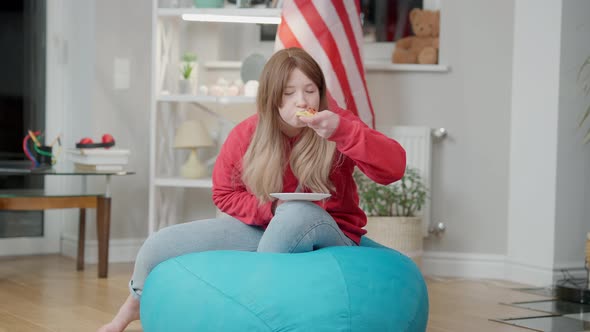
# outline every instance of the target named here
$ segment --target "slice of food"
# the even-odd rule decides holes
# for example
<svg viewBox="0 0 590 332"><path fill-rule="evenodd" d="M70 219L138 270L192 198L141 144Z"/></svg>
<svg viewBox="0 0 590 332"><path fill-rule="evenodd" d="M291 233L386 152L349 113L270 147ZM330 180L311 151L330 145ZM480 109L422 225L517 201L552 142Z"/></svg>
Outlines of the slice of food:
<svg viewBox="0 0 590 332"><path fill-rule="evenodd" d="M298 111L294 114L298 115L296 116L311 117L318 113L315 109L310 107L305 110Z"/></svg>

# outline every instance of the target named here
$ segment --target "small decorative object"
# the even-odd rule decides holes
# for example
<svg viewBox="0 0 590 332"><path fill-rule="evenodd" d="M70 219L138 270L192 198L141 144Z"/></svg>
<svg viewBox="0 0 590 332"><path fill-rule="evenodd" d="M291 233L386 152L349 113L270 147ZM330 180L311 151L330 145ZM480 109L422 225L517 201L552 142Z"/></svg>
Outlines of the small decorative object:
<svg viewBox="0 0 590 332"><path fill-rule="evenodd" d="M28 135L25 136L22 143L23 151L28 159L32 162L34 167L46 166L50 166L56 163L59 152L61 149L61 142L58 135L50 145L43 144L43 134L39 131L34 131L28 130ZM53 147L56 141L59 141L59 151L54 155Z"/></svg>
<svg viewBox="0 0 590 332"><path fill-rule="evenodd" d="M190 154L186 162L182 166L180 172L183 177L188 178L201 178L207 176L207 168L197 159L197 149L203 147L208 147L213 145L213 142L206 128L200 121L192 120L188 120L183 122L176 132L174 144L174 148L181 149L190 149Z"/></svg>
<svg viewBox="0 0 590 332"><path fill-rule="evenodd" d="M252 0L236 0L236 7L241 8L247 8L252 7Z"/></svg>
<svg viewBox="0 0 590 332"><path fill-rule="evenodd" d="M224 0L194 0L194 3L195 7L200 8L220 8L224 7Z"/></svg>
<svg viewBox="0 0 590 332"><path fill-rule="evenodd" d="M357 185L360 202L360 206L368 217L368 222L365 228L368 232L367 236L391 248L398 250L412 258L417 264L421 266L422 246L423 242L422 221L418 215L427 198L427 189L417 169L411 167L407 167L405 174L401 180L386 186L375 183L358 170L353 173Z"/></svg>
<svg viewBox="0 0 590 332"><path fill-rule="evenodd" d="M266 0L228 0L228 3L233 4L234 4L238 7L250 7L254 5L264 4L265 2L269 2Z"/></svg>
<svg viewBox="0 0 590 332"><path fill-rule="evenodd" d="M227 96L238 96L240 91L239 87L235 85L231 85L227 87L225 94Z"/></svg>
<svg viewBox="0 0 590 332"><path fill-rule="evenodd" d="M224 89L222 86L218 85L213 85L209 90L208 88L209 94L209 95L217 97L220 97L224 95Z"/></svg>
<svg viewBox="0 0 590 332"><path fill-rule="evenodd" d="M423 10L416 8L410 12L409 16L413 31L415 35L403 38L396 41L394 51L392 55L392 62L406 64L434 64L438 63L439 36L440 12L436 11Z"/></svg>
<svg viewBox="0 0 590 332"><path fill-rule="evenodd" d="M240 73L242 82L247 82L253 80L259 80L261 74L263 69L266 62L266 58L262 55L257 53L254 53L247 56L242 62Z"/></svg>
<svg viewBox="0 0 590 332"><path fill-rule="evenodd" d="M108 134L104 134L101 138L101 142L100 143L94 142L92 138L88 137L83 137L85 138L80 139L78 143L76 143L76 148L80 149L84 149L103 148L107 149L112 147L115 146L115 141L112 135L107 133Z"/></svg>
<svg viewBox="0 0 590 332"><path fill-rule="evenodd" d="M67 158L74 164L76 171L89 171L93 172L110 171L122 171L128 163L128 161L130 150L120 149L92 148L77 148L67 150Z"/></svg>
<svg viewBox="0 0 590 332"><path fill-rule="evenodd" d="M179 83L179 94L195 94L196 80L198 73L198 69L197 56L193 53L188 52L183 55L182 60L180 65L180 69L181 77Z"/></svg>
<svg viewBox="0 0 590 332"><path fill-rule="evenodd" d="M259 82L256 80L252 80L247 82L246 83L244 86L244 95L250 97L256 97L258 88L259 86Z"/></svg>
<svg viewBox="0 0 590 332"><path fill-rule="evenodd" d="M241 79L237 79L233 81L232 85L233 85L239 88L239 93L240 95L243 91L244 83Z"/></svg>

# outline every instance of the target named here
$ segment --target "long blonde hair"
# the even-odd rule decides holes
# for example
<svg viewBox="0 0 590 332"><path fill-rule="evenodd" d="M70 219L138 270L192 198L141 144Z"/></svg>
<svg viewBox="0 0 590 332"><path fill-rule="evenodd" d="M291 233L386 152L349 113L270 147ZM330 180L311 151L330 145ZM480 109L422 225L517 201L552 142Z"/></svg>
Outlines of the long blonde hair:
<svg viewBox="0 0 590 332"><path fill-rule="evenodd" d="M317 62L307 53L303 50L298 48L288 48L276 52L269 60L261 73L257 98L258 123L251 142L243 158L243 167L242 180L250 192L258 198L261 204L271 200L270 193L283 191L283 178L286 167L288 161L294 174L303 188L316 192L329 192L334 188L329 178L332 162L335 152L335 144L321 137L308 127L303 128L299 138L288 157L288 138L281 132L280 127L284 122L279 114L279 108L282 104L283 92L287 85L289 76L295 68L300 70L318 86L320 95L320 111L326 108L326 90L325 79Z"/></svg>

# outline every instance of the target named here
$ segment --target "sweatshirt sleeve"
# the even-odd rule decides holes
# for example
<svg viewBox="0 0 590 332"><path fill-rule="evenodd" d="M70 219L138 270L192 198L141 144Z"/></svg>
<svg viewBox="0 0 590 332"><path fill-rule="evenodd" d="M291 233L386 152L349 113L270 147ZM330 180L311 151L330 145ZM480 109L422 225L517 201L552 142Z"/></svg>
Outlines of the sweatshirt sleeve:
<svg viewBox="0 0 590 332"><path fill-rule="evenodd" d="M406 166L406 153L403 147L396 141L377 131L370 128L365 124L356 116L352 112L340 109L332 111L340 116L339 126L328 139L335 142L337 148L340 152L354 161L361 171L374 181L381 184L388 184L396 181L402 178L404 174Z"/></svg>
<svg viewBox="0 0 590 332"><path fill-rule="evenodd" d="M261 205L258 199L248 191L241 179L242 169L241 170L242 159L250 139L247 134L248 130L247 126L242 125L238 125L230 134L223 145L214 165L212 177L213 184L212 195L214 204L223 212L249 225L264 226L268 225L272 217L271 208L272 201Z"/></svg>

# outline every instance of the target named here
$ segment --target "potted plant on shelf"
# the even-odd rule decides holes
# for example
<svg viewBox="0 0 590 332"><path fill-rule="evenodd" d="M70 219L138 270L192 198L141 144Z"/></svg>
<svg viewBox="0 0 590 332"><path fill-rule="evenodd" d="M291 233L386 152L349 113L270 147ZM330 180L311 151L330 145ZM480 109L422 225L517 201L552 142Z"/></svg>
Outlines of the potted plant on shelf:
<svg viewBox="0 0 590 332"><path fill-rule="evenodd" d="M182 60L180 66L180 70L181 76L179 82L179 94L195 94L196 80L198 68L197 58L196 54L189 52L183 53Z"/></svg>
<svg viewBox="0 0 590 332"><path fill-rule="evenodd" d="M405 174L401 180L389 185L381 185L374 182L357 169L353 174L358 190L361 209L367 214L368 220L366 227L368 237L380 243L403 253L412 258L420 267L423 246L422 219L419 214L426 201L428 190L417 168L407 167Z"/></svg>

